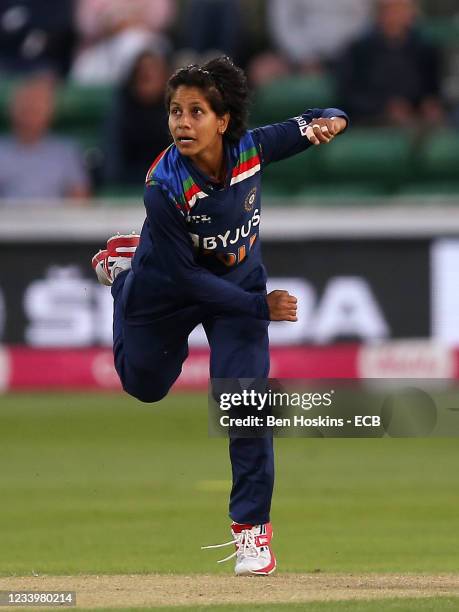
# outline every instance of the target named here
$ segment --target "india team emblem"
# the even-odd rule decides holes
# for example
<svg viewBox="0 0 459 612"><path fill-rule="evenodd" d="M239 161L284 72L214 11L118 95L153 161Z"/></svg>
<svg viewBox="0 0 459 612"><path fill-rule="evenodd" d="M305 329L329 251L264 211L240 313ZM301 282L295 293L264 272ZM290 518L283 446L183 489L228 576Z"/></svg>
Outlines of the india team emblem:
<svg viewBox="0 0 459 612"><path fill-rule="evenodd" d="M244 209L248 212L250 212L253 208L256 199L257 187L253 187L249 192L244 202Z"/></svg>

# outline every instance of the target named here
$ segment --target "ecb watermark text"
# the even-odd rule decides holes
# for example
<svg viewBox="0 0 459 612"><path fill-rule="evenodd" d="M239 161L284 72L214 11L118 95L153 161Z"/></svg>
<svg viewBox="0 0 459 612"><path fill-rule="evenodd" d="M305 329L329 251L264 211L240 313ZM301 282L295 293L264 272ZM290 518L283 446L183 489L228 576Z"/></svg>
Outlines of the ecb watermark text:
<svg viewBox="0 0 459 612"><path fill-rule="evenodd" d="M398 380L378 379L355 380L241 379L212 379L209 386L209 436L252 437L276 436L281 437L368 437L372 438L393 437L450 437L459 435L459 387L454 380Z"/></svg>

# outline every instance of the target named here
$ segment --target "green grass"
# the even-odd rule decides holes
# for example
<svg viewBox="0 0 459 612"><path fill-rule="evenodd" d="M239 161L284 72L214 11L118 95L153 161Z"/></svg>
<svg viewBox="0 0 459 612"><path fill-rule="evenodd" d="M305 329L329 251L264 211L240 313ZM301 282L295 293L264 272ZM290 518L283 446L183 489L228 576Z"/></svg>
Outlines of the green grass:
<svg viewBox="0 0 459 612"><path fill-rule="evenodd" d="M146 612L152 611L195 612L209 612L213 609L217 612L234 612L247 611L282 612L286 610L299 610L308 612L434 612L455 611L459 610L459 597L442 597L440 598L408 599L367 600L357 601L305 602L293 604L251 604L247 606L243 604L232 605L190 606L135 608L98 608L96 612L135 612L139 611ZM78 608L79 612L85 612L83 608Z"/></svg>
<svg viewBox="0 0 459 612"><path fill-rule="evenodd" d="M0 397L0 575L116 573L172 572L177 573L231 573L232 565L216 566L220 551L200 551L201 545L228 541L227 494L230 470L225 439L208 439L206 398L202 395L172 395L158 405L144 405L124 395L14 395ZM308 572L318 569L325 572L456 572L458 568L459 533L459 447L456 439L277 439L277 478L272 517L275 527L275 547L281 571ZM417 610L429 610L428 601L416 602ZM361 608L354 602L352 610L372 610L373 603ZM380 610L412 610L407 607L373 608ZM332 609L347 610L349 603ZM302 609L323 610L319 605Z"/></svg>

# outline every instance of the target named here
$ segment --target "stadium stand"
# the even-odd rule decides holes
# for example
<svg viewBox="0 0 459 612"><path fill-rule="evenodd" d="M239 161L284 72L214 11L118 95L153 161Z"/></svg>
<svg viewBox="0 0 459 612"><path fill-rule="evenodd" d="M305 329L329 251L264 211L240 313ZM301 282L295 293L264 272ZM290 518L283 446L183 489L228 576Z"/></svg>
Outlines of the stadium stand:
<svg viewBox="0 0 459 612"><path fill-rule="evenodd" d="M257 89L254 99L254 104L251 115L251 122L253 126L274 123L288 117L297 115L307 108L333 106L336 101L336 96L333 79L328 74L319 74L321 75L303 76L298 75L285 77L266 84Z"/></svg>
<svg viewBox="0 0 459 612"><path fill-rule="evenodd" d="M381 196L444 194L458 195L459 191L459 132L447 123L443 128L436 128L423 133L422 128L404 130L387 128L355 127L328 147L322 147L267 168L265 175L266 193L275 196L284 196L286 205L290 199L307 204L308 197L321 197L335 205L347 197L360 198L362 202L369 203ZM142 186L114 185L103 181L103 127L114 99L115 90L112 86L100 85L83 86L65 80L58 89L53 131L78 141L85 155L85 161L93 181L94 194L109 198L114 202L132 196L137 200ZM264 84L255 91L251 119L252 126L271 123L296 115L307 107L341 106L343 102L338 98L335 81L330 73L323 72L315 74L291 74ZM429 14L427 8L419 25L424 35L440 47L443 59L442 87L448 110L459 109L459 72L454 68L459 60L459 19L438 12ZM9 127L7 106L9 97L18 79L3 75L0 81L0 134L6 133Z"/></svg>

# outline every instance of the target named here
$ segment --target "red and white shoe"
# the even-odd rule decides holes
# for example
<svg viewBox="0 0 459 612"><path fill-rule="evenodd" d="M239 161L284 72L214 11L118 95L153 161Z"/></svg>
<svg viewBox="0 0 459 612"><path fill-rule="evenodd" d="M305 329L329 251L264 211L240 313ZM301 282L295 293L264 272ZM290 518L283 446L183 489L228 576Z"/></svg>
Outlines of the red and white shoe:
<svg viewBox="0 0 459 612"><path fill-rule="evenodd" d="M217 563L222 563L236 557L235 571L236 575L270 575L276 570L276 560L273 552L271 548L271 540L273 536L273 532L271 523L256 525L241 524L232 522L231 529L233 540L224 544L201 547L205 549L218 548L234 544L236 548L235 552Z"/></svg>
<svg viewBox="0 0 459 612"><path fill-rule="evenodd" d="M100 250L92 259L92 266L96 273L99 282L104 285L111 286L118 273L131 268L132 259L138 246L141 237L133 231L130 235L122 235L118 234L108 239L106 250Z"/></svg>

